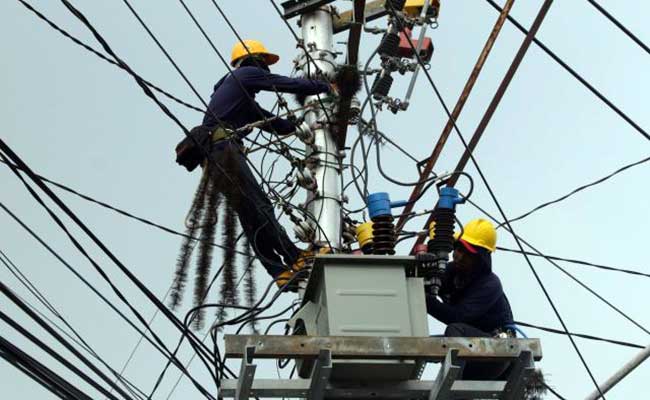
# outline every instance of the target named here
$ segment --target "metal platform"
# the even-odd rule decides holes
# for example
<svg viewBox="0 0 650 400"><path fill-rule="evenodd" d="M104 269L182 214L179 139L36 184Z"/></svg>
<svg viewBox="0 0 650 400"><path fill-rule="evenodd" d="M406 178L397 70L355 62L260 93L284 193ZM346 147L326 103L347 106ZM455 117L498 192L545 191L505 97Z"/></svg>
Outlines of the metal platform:
<svg viewBox="0 0 650 400"><path fill-rule="evenodd" d="M225 379L221 381L220 397L237 399L294 397L312 399L425 399L434 400L469 399L500 399L507 400L522 399L525 382L534 369L534 362L542 357L540 342L536 339L449 338L435 337L334 337L225 335L226 357L231 358L242 358L239 379ZM436 379L432 381L406 380L400 381L373 380L370 375L365 381L345 382L330 379L333 359L338 360L366 359L371 360L417 360L443 363ZM280 359L310 359L315 361L311 376L307 379L255 379L256 366L253 359ZM512 362L507 380L499 381L474 381L458 380L466 360Z"/></svg>

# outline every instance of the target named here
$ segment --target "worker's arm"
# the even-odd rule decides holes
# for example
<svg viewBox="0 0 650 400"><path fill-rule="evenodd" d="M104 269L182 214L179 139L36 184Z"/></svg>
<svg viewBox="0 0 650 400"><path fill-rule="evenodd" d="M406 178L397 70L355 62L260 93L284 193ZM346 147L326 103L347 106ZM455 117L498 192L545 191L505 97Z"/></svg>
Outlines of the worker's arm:
<svg viewBox="0 0 650 400"><path fill-rule="evenodd" d="M259 108L266 119L274 119L265 124L260 127L264 131L272 133L276 133L280 135L286 135L292 133L296 130L296 126L291 122L285 119L279 118L274 118L277 117L274 114L260 107Z"/></svg>
<svg viewBox="0 0 650 400"><path fill-rule="evenodd" d="M470 322L482 316L490 309L503 293L503 290L497 277L493 277L496 279L488 279L483 284L468 288L466 294L458 304L453 305L444 303L440 301L434 296L426 295L426 304L428 313L438 320L446 324L463 322L465 323Z"/></svg>
<svg viewBox="0 0 650 400"><path fill-rule="evenodd" d="M313 80L301 78L291 78L284 76L270 73L260 68L252 67L242 67L247 69L241 74L242 82L246 88L255 91L272 91L276 90L280 92L291 93L306 95L313 95L328 92L330 91L331 85L325 82L318 80Z"/></svg>

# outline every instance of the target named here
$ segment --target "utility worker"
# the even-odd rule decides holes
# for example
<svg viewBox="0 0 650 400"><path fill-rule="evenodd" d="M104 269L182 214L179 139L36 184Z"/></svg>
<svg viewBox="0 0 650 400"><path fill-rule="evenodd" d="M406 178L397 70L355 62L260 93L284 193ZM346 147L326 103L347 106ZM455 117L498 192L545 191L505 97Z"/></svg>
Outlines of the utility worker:
<svg viewBox="0 0 650 400"><path fill-rule="evenodd" d="M207 131L211 135L210 158L218 164L212 171L213 179L218 179L229 189L225 194L235 196L235 201L231 201L238 215L240 223L260 262L281 287L304 265L306 257L313 256L313 252L302 252L296 247L274 215L273 207L248 166L246 156L243 151L242 139L253 130L236 131L245 125L270 119L261 129L280 135L292 134L296 129L295 123L287 119L277 118L270 112L264 109L254 100L259 91L275 91L306 96L324 93L336 93L335 86L324 81L287 77L270 73L269 66L279 61L279 56L268 51L259 40L244 40L236 43L232 49L231 64L234 69L215 84L209 105L201 126L193 129L192 134L198 135L191 142L200 143Z"/></svg>
<svg viewBox="0 0 650 400"><path fill-rule="evenodd" d="M495 227L486 219L475 219L465 225L462 236L455 235L456 240L453 253L453 261L449 263L437 297L426 293L426 305L429 315L448 325L443 336L450 337L515 337L512 311L498 276L492 272L491 254L495 251L497 237ZM507 369L508 363L485 362L466 363L462 379L476 380L485 379L496 379Z"/></svg>

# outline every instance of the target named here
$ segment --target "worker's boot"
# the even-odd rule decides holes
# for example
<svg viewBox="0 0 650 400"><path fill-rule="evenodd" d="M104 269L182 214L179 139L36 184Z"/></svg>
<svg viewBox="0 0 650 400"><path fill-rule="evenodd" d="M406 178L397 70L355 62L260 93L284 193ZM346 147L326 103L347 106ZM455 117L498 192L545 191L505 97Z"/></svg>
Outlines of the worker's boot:
<svg viewBox="0 0 650 400"><path fill-rule="evenodd" d="M276 277L276 283L278 287L286 291L296 292L299 287L299 282L306 280L309 276L308 272L313 266L316 254L328 254L332 252L330 247L323 247L315 251L314 249L310 249L301 251L298 257L291 267L291 269L284 271ZM294 275L298 275L293 280Z"/></svg>

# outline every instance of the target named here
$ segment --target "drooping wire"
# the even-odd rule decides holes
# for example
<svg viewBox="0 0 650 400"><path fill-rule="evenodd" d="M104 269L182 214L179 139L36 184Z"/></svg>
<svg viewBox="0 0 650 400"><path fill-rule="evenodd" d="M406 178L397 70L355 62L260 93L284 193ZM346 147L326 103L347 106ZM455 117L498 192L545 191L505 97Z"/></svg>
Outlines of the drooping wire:
<svg viewBox="0 0 650 400"><path fill-rule="evenodd" d="M509 222L514 222L522 219L544 208L562 201L586 189L602 183L632 167L640 165L650 161L650 156L626 165L609 174L590 183L581 186L558 198L544 203L517 217L510 219ZM502 227L503 223L496 227L498 228Z"/></svg>

